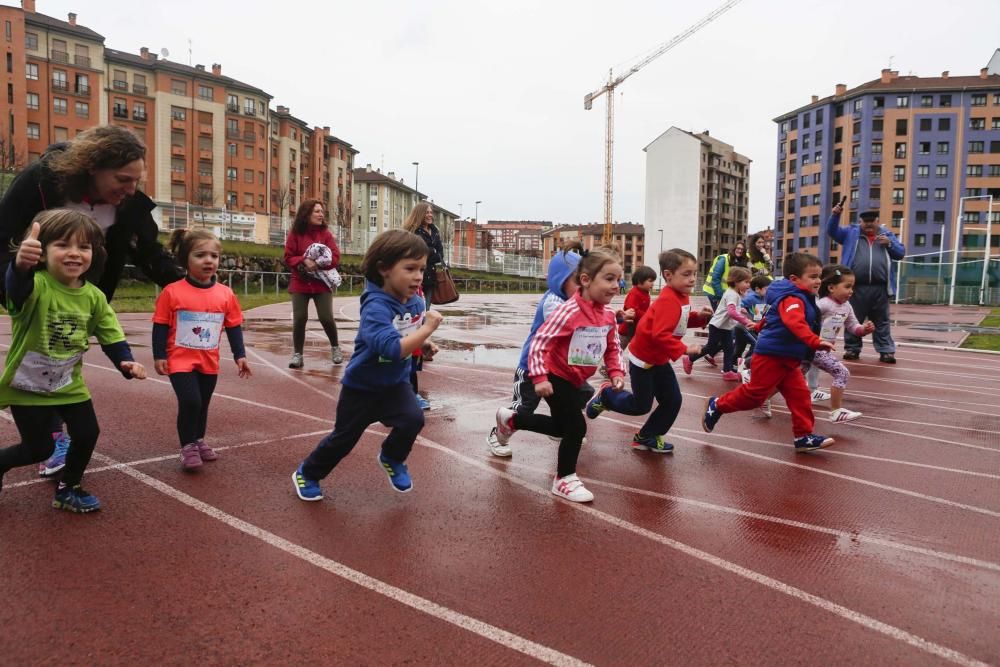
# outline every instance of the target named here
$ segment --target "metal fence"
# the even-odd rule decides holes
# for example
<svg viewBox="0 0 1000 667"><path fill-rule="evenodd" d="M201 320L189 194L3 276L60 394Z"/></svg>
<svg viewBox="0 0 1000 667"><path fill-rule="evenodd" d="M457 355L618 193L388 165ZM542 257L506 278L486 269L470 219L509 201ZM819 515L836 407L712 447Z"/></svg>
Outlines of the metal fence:
<svg viewBox="0 0 1000 667"><path fill-rule="evenodd" d="M219 269L218 280L232 288L235 292L247 295L253 293L261 294L268 293L280 294L282 290L287 289L290 273L284 272L233 270ZM519 279L503 280L488 280L473 278L454 278L459 293L486 293L539 292L543 287L538 280ZM343 282L336 292L344 294L352 294L361 293L367 281L364 276L341 273Z"/></svg>
<svg viewBox="0 0 1000 667"><path fill-rule="evenodd" d="M951 251L908 256L897 265L896 303L1000 306L1000 257L992 256L987 261L982 251L970 252L965 250L958 256Z"/></svg>

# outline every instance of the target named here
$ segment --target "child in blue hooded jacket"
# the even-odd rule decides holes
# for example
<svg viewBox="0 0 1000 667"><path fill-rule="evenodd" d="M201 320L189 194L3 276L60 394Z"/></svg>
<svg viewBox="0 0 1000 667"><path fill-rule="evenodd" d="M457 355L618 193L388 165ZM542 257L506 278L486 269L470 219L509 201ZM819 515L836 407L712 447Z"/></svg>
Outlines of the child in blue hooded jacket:
<svg viewBox="0 0 1000 667"><path fill-rule="evenodd" d="M424 300L416 294L422 282L428 253L427 246L419 236L400 230L391 230L378 235L367 250L361 268L369 283L361 297L360 321L353 354L343 377L334 430L323 439L292 475L295 491L301 500L317 501L323 498L319 483L354 447L366 429L377 421L392 429L382 445L378 460L394 489L400 492L410 492L412 484L405 461L424 423L424 416L409 382L413 352L421 348L427 361L438 349L428 340L443 318L436 310L425 311Z"/></svg>

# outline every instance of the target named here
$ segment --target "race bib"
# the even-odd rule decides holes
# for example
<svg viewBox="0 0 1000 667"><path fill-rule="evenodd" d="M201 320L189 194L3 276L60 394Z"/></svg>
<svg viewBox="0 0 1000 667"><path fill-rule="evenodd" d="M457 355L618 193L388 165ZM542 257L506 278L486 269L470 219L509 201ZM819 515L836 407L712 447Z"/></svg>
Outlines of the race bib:
<svg viewBox="0 0 1000 667"><path fill-rule="evenodd" d="M754 304L752 312L752 318L754 322L759 321L763 319L768 309L767 304Z"/></svg>
<svg viewBox="0 0 1000 667"><path fill-rule="evenodd" d="M686 333L688 326L688 321L691 308L690 304L686 304L681 307L681 314L677 325L673 333L674 337L683 337Z"/></svg>
<svg viewBox="0 0 1000 667"><path fill-rule="evenodd" d="M57 359L29 350L24 356L15 373L10 386L17 389L33 393L53 393L71 383L73 370L82 357L82 352L67 359Z"/></svg>
<svg viewBox="0 0 1000 667"><path fill-rule="evenodd" d="M413 315L407 312L403 315L396 314L392 321L393 326L402 338L416 331L423 324L423 314L419 314ZM379 356L378 363L393 363L395 360Z"/></svg>
<svg viewBox="0 0 1000 667"><path fill-rule="evenodd" d="M224 317L224 313L210 313L181 310L178 313L175 340L175 344L179 347L204 350L215 349L219 346Z"/></svg>
<svg viewBox="0 0 1000 667"><path fill-rule="evenodd" d="M599 366L602 362L607 345L607 337L610 330L609 326L601 327L583 327L575 330L570 342L568 352L568 364L572 366Z"/></svg>
<svg viewBox="0 0 1000 667"><path fill-rule="evenodd" d="M820 336L822 338L829 341L835 341L838 337L846 320L846 315L842 314L836 314L829 317L823 321Z"/></svg>

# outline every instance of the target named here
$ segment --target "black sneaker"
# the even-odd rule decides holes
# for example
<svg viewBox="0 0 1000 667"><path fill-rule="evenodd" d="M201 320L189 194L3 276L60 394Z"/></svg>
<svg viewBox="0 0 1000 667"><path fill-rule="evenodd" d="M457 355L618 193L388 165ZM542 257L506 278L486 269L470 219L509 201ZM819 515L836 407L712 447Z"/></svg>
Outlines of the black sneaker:
<svg viewBox="0 0 1000 667"><path fill-rule="evenodd" d="M835 439L824 436L815 434L811 434L794 439L795 452L808 452L827 447L835 443Z"/></svg>
<svg viewBox="0 0 1000 667"><path fill-rule="evenodd" d="M712 396L706 401L702 421L703 431L711 433L722 415L722 413L718 411L716 404L716 397Z"/></svg>
<svg viewBox="0 0 1000 667"><path fill-rule="evenodd" d="M859 360L860 356L860 353L856 351L845 351L842 358L845 360L854 361Z"/></svg>
<svg viewBox="0 0 1000 667"><path fill-rule="evenodd" d="M879 361L883 363L890 364L896 364L897 360L892 353L881 353L879 357Z"/></svg>

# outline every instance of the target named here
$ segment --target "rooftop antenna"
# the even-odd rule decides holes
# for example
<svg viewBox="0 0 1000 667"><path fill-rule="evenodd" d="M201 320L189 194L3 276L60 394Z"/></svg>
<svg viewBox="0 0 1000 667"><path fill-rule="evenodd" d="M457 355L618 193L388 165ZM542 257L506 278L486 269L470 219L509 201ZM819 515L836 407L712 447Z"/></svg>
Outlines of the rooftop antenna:
<svg viewBox="0 0 1000 667"><path fill-rule="evenodd" d="M891 70L892 68L893 61L894 57L894 55L890 55L887 69Z"/></svg>
<svg viewBox="0 0 1000 667"><path fill-rule="evenodd" d="M165 60L169 57L170 53L168 49L164 47L165 48L161 48L160 53L161 57Z"/></svg>
<svg viewBox="0 0 1000 667"><path fill-rule="evenodd" d="M192 66L193 61L192 54L192 41L190 37L186 40L188 41L189 61L189 66Z"/></svg>

